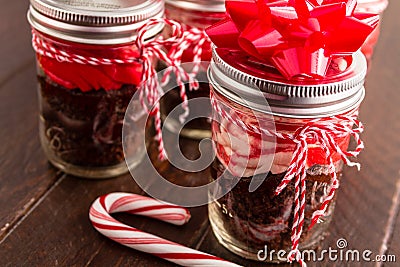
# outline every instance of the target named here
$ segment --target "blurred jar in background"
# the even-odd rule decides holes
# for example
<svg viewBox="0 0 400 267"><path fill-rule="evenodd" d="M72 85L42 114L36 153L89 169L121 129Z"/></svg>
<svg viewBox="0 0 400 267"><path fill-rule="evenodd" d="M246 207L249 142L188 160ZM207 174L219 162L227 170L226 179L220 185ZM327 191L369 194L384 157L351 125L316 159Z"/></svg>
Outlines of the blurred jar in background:
<svg viewBox="0 0 400 267"><path fill-rule="evenodd" d="M186 93L189 103L188 109L189 113L186 117L186 121L180 123L179 116L186 112L182 107L182 99L180 89L176 88L168 92L161 101L161 109L164 125L170 131L192 139L201 139L211 137L211 126L209 118L211 115L211 105L203 100L201 106L189 101L195 98L209 98L209 86L206 72L208 67L208 63L211 59L211 44L208 38L204 32L205 28L219 21L224 18L225 10L225 1L221 0L166 0L166 14L167 18L175 20L181 23L188 34L188 38L189 42L187 46L181 46L181 63L187 63L184 69L190 72L195 64L187 64L191 62L199 62L198 69L195 76L199 81L199 87L191 90L187 84L186 89ZM196 118L198 114L205 115L200 118ZM170 113L176 108L177 112ZM200 61L205 61L201 65ZM167 120L164 119L169 116Z"/></svg>

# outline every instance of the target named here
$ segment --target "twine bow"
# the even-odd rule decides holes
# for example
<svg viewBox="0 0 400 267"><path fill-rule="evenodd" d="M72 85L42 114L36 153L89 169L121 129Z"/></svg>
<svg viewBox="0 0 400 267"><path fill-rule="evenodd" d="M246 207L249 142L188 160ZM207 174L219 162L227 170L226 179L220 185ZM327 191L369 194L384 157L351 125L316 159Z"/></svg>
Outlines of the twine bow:
<svg viewBox="0 0 400 267"><path fill-rule="evenodd" d="M189 114L188 102L185 85L183 81L188 81L188 88L190 91L199 89L199 84L196 77L199 72L202 61L203 47L206 44L212 45L204 30L193 27L184 31L181 41L174 44L170 50L168 55L171 60L170 66L166 71L162 79L162 84L164 85L168 83L173 72L180 91L180 95L182 102L182 106L184 113L180 115L179 120L183 124ZM189 61L192 65L190 70L187 69L187 64L184 69L181 64ZM194 52L190 54L186 52L192 47Z"/></svg>
<svg viewBox="0 0 400 267"><path fill-rule="evenodd" d="M295 182L295 206L291 237L292 245L292 250L289 259L291 261L296 260L300 262L298 258L299 248L299 241L303 230L306 197L306 164L308 153L308 148L309 140L320 145L325 153L328 167L331 178L329 193L325 197L319 209L313 213L309 230L319 221L320 217L324 215L339 186L339 182L332 157L332 153L338 153L346 165L350 166L354 166L360 169L360 164L351 161L348 157L356 157L365 146L358 135L363 131L363 124L358 121L356 115L350 116L341 115L327 118L312 120L306 125L300 128L292 135L283 135L276 133L277 138L290 139L296 144L296 147L293 156L286 174L281 183L276 190L276 195L279 195L294 178ZM343 151L335 141L333 136L345 136L348 135L353 136L357 143L357 148L353 151Z"/></svg>
<svg viewBox="0 0 400 267"><path fill-rule="evenodd" d="M158 101L163 93L161 86L168 83L172 73L173 73L180 91L180 96L182 100L182 106L184 113L180 115L180 122L183 123L189 114L188 99L186 93L185 81L189 83L189 90L195 90L200 86L195 77L200 69L201 61L201 57L203 52L202 47L206 42L210 42L204 31L194 28L185 31L180 23L167 19L154 19L145 24L138 32L137 47L143 52L141 57L144 67L141 88L141 100L143 107L145 107L144 98L147 100L149 105L154 107L150 114L155 117L156 139L159 145L158 151L160 160L165 160L167 158L162 137L160 110ZM165 23L172 27L172 32L171 37L165 40L161 37L154 41L145 42L144 36L148 29L159 23ZM165 62L168 67L164 73L160 84L155 70L152 66L151 59L155 56ZM183 53L191 46L194 46L193 51L193 66L191 70L187 70L181 66ZM169 48L167 52L162 48Z"/></svg>
<svg viewBox="0 0 400 267"><path fill-rule="evenodd" d="M159 100L163 93L163 91L158 80L157 73L153 65L153 59L157 58L165 62L170 67L175 69L178 77L182 77L179 66L176 65L177 61L172 58L164 49L166 47L172 47L177 43L181 43L184 37L183 33L184 33L182 26L177 22L172 20L162 18L160 19L153 19L149 21L138 30L138 36L136 44L141 52L141 60L143 63L142 83L140 85L140 98L143 108L153 116L155 121L156 137L155 137L158 143L158 155L160 160L165 160L167 157L162 136L161 117ZM154 40L145 41L145 35L148 30L160 23L164 23L172 28L172 32L171 37L164 39L162 36ZM184 87L182 80L177 79L178 85ZM145 98L148 105L153 108L149 110L145 102ZM184 102L187 104L186 94L184 94Z"/></svg>

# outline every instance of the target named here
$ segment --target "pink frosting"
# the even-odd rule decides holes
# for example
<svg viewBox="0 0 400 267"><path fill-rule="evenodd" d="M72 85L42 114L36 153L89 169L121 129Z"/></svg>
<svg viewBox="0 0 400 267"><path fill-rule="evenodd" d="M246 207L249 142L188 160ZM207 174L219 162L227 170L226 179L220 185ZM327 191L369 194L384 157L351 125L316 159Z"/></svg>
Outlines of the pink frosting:
<svg viewBox="0 0 400 267"><path fill-rule="evenodd" d="M213 122L213 139L215 143L216 155L219 160L230 173L238 177L249 177L259 174L271 172L277 174L285 172L289 167L296 145L289 140L284 140L277 138L267 138L253 133L249 133L225 119L222 119L221 124ZM322 149L318 144L310 142L308 149L308 156L306 164L307 168L311 167L316 164L323 165L327 164L325 154ZM307 121L295 119L288 119L276 117L275 122L278 130L282 133L292 133L295 129ZM346 150L349 143L350 136L335 138L335 140L342 149ZM341 157L334 153L332 159L337 166L341 161ZM245 122L247 118L243 118Z"/></svg>

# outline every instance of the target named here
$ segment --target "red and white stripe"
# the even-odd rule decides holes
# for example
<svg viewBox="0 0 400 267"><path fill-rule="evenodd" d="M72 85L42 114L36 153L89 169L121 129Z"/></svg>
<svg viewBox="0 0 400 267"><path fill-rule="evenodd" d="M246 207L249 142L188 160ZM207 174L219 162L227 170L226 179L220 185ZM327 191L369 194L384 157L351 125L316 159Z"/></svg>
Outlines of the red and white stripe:
<svg viewBox="0 0 400 267"><path fill-rule="evenodd" d="M156 219L176 225L182 225L188 222L190 215L187 209L171 204L143 196L126 193L112 193L107 195L102 196L95 200L90 209L89 217L95 229L105 236L125 246L147 253L151 254L182 266L210 266L233 267L238 265L209 254L198 251L164 239L160 237L150 234L124 224L114 219L110 214L122 212L150 217Z"/></svg>
<svg viewBox="0 0 400 267"><path fill-rule="evenodd" d="M288 258L289 261L297 260L303 266L307 266L301 257L299 249L299 242L303 230L306 198L306 164L308 153L308 140L313 140L314 143L319 143L324 150L332 178L331 179L330 190L319 209L313 213L310 228L314 226L325 213L328 206L339 186L339 181L335 169L335 165L332 158L333 153L338 153L346 165L360 167L359 163L352 162L349 157L357 157L364 147L364 145L359 135L364 129L362 123L357 120L357 114L349 115L340 115L312 120L302 127L297 130L294 134L281 133L264 128L257 127L251 124L247 124L241 120L239 116L232 115L219 105L218 101L212 91L210 96L212 107L221 117L248 132L252 132L269 136L275 136L280 139L289 140L296 144L292 159L288 168L285 176L275 192L278 196L294 178L295 182L295 200L294 217L291 236L292 248ZM358 146L352 151L343 151L335 141L333 137L346 136L349 135L353 136Z"/></svg>

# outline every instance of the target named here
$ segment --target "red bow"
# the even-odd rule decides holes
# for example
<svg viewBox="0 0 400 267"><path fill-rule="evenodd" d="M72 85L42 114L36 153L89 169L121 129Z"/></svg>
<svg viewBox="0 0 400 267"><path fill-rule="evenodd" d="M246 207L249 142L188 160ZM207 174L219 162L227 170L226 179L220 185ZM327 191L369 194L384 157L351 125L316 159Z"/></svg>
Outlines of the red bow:
<svg viewBox="0 0 400 267"><path fill-rule="evenodd" d="M358 50L372 31L376 28L380 15L355 12L357 1L353 0L342 1L334 0L226 0L226 8L228 16L220 22L210 27L206 31L213 43L219 48L224 48L230 50L240 50L266 64L273 64L285 78L290 79L300 75L310 76L314 78L320 78L326 75L327 70L332 58L340 56L349 56Z"/></svg>

